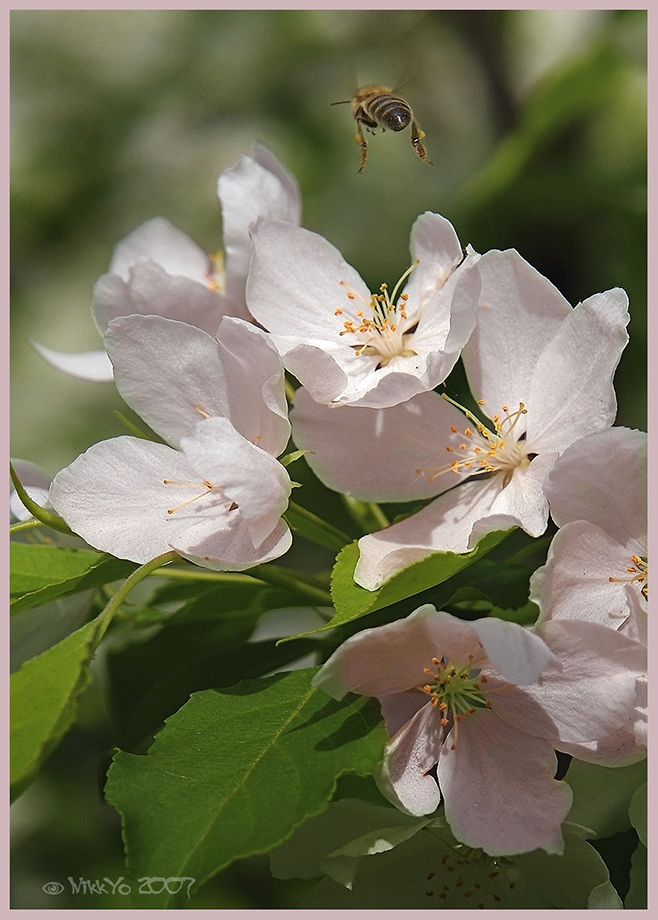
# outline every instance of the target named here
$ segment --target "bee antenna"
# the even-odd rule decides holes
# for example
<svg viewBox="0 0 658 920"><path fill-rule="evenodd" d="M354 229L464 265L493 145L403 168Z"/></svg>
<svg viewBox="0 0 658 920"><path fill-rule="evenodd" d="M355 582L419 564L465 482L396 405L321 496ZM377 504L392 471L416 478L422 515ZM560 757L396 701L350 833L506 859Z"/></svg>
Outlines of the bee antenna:
<svg viewBox="0 0 658 920"><path fill-rule="evenodd" d="M343 100L335 102L334 102L329 105L347 104L348 104L352 101L350 100Z"/></svg>

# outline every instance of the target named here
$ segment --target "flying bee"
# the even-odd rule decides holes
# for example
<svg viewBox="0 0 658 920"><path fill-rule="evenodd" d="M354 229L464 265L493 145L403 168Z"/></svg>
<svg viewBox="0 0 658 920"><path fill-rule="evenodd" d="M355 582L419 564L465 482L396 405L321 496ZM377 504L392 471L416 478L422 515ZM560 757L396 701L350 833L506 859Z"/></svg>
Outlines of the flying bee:
<svg viewBox="0 0 658 920"><path fill-rule="evenodd" d="M377 128L389 129L398 133L411 124L411 142L414 150L420 159L432 167L433 163L428 158L426 149L422 143L425 133L418 124L408 103L400 97L394 94L390 88L375 84L364 86L357 90L351 100L343 100L332 104L350 104L357 127L356 142L361 146L359 173L364 169L367 155L367 141L363 128L375 135Z"/></svg>

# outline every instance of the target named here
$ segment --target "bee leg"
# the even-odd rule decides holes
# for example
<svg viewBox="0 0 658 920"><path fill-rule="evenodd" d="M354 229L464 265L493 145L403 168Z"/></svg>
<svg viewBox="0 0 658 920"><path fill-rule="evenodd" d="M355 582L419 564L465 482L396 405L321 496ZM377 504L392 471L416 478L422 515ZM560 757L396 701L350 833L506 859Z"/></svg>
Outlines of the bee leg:
<svg viewBox="0 0 658 920"><path fill-rule="evenodd" d="M367 152L367 140L363 131L363 128L361 120L357 118L356 121L357 129L357 133L355 136L355 140L360 146L360 164L358 172L362 172L366 162Z"/></svg>
<svg viewBox="0 0 658 920"><path fill-rule="evenodd" d="M414 119L411 123L411 142L415 152L419 158L431 166L434 165L428 158L426 149L421 141L425 137L425 133Z"/></svg>

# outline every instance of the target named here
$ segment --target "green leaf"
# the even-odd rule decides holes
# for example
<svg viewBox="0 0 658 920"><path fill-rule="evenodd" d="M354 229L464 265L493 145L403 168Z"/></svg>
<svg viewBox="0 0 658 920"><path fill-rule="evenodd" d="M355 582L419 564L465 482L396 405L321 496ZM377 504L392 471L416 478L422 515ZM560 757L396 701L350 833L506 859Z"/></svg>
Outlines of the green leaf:
<svg viewBox="0 0 658 920"><path fill-rule="evenodd" d="M26 662L10 679L11 717L11 745L10 778L12 799L21 794L33 779L41 764L71 725L75 717L79 697L89 681L88 665L93 655L99 630L99 618L88 623L48 650Z"/></svg>
<svg viewBox="0 0 658 920"><path fill-rule="evenodd" d="M629 809L633 793L646 779L646 760L625 767L608 767L572 760L565 778L574 792L573 805L566 820L592 829L598 838L606 838L630 828Z"/></svg>
<svg viewBox="0 0 658 920"><path fill-rule="evenodd" d="M514 862L528 884L544 897L554 907L564 909L587 909L589 897L596 888L610 882L607 866L597 851L592 846L575 834L565 833L565 849L562 855L550 855L542 850L536 850L531 853L515 856Z"/></svg>
<svg viewBox="0 0 658 920"><path fill-rule="evenodd" d="M386 737L378 707L367 698L336 702L309 685L316 668L241 683L230 689L204 691L194 694L183 708L170 718L145 757L118 751L109 772L106 795L122 816L129 872L133 878L148 876L193 878L197 887L233 860L272 849L306 818L323 811L332 795L338 778L343 772L370 773L381 759ZM173 896L165 892L136 902L148 908L178 907L187 897L183 890Z"/></svg>
<svg viewBox="0 0 658 920"><path fill-rule="evenodd" d="M647 843L647 783L645 782L634 791L629 807L629 818L633 827L634 827L642 844L646 847Z"/></svg>
<svg viewBox="0 0 658 920"><path fill-rule="evenodd" d="M11 759L10 776L12 797L20 794L32 780L41 764L73 722L80 696L89 681L89 664L98 645L118 608L132 588L152 572L178 557L173 551L154 558L141 566L127 578L114 594L99 616L36 657L25 662L19 670L11 675L10 689L11 707Z"/></svg>
<svg viewBox="0 0 658 920"><path fill-rule="evenodd" d="M135 751L161 727L164 719L178 710L195 691L236 684L241 678L255 678L282 667L314 648L315 644L303 640L296 644L287 643L277 647L274 641L252 643L248 641L261 615L270 609L299 606L299 599L294 593L254 582L208 586L164 622L157 635L126 635L127 645L112 650L107 657L110 702L113 720L119 731L118 743L122 748ZM148 620L141 609L133 619Z"/></svg>
<svg viewBox="0 0 658 920"><path fill-rule="evenodd" d="M610 881L608 881L593 888L588 898L587 909L594 909L598 910L605 909L624 909L624 906L618 893Z"/></svg>
<svg viewBox="0 0 658 920"><path fill-rule="evenodd" d="M12 598L10 608L12 614L27 610L63 596L81 592L126 577L137 567L134 563L116 559L107 555L88 550L48 545L32 545L13 541L10 545L10 593Z"/></svg>
<svg viewBox="0 0 658 920"><path fill-rule="evenodd" d="M331 803L326 811L319 815L308 819L285 841L270 854L270 867L274 877L282 879L297 878L308 879L324 875L323 861L331 854L358 841L369 831L380 833L383 828L415 832L429 820L406 815L391 806L377 806L360 800L346 798Z"/></svg>
<svg viewBox="0 0 658 920"><path fill-rule="evenodd" d="M361 858L351 891L328 879L323 880L299 906L308 909L439 909L448 910L548 908L552 903L527 884L512 861L492 859L481 851L467 848L457 842L447 828L430 825L419 829L417 833L391 850Z"/></svg>
<svg viewBox="0 0 658 920"><path fill-rule="evenodd" d="M646 910L647 906L648 873L647 858L647 848L643 843L639 843L633 854L631 859L630 878L630 885L629 890L624 901L624 908L628 910Z"/></svg>
<svg viewBox="0 0 658 920"><path fill-rule="evenodd" d="M368 591L355 583L353 576L359 556L358 542L354 542L340 552L333 571L331 591L336 613L323 629L341 625L446 581L461 570L471 565L496 546L509 534L510 530L491 533L485 536L471 552L465 554L435 553L409 566L391 578L376 591Z"/></svg>

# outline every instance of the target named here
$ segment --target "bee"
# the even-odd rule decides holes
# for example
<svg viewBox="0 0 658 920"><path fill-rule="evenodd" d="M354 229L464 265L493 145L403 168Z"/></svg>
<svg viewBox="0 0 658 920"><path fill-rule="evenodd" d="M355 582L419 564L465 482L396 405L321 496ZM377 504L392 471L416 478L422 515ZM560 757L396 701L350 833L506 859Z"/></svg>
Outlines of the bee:
<svg viewBox="0 0 658 920"><path fill-rule="evenodd" d="M432 167L433 163L428 158L426 149L422 143L425 133L418 124L408 103L403 99L393 93L391 89L384 86L374 84L360 87L350 100L343 100L332 104L350 104L357 127L356 141L360 146L360 164L358 172L362 172L365 165L367 154L367 141L363 128L375 135L377 128L389 129L398 133L411 124L411 142L414 150L420 159Z"/></svg>

